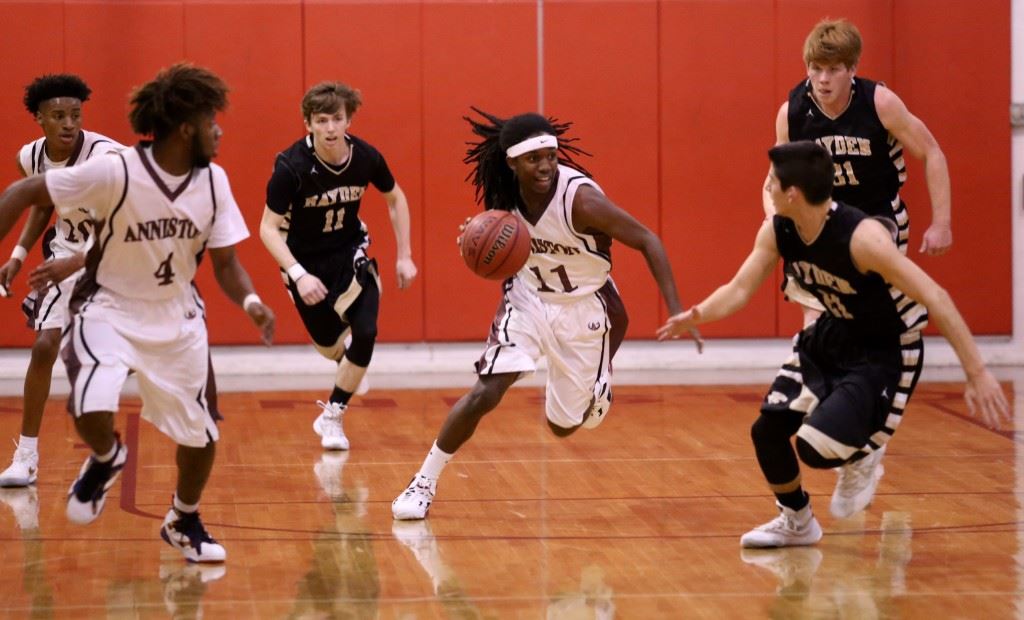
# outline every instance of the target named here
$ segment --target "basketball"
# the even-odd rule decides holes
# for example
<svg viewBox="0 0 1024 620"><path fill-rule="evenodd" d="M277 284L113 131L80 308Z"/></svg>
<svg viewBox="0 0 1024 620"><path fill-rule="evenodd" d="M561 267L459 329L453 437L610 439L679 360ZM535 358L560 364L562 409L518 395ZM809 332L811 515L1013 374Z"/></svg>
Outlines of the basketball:
<svg viewBox="0 0 1024 620"><path fill-rule="evenodd" d="M516 274L523 266L529 257L531 246L529 233L526 226L516 214L506 211L490 210L477 214L466 225L461 238L460 247L463 259L467 265L475 274L488 279L503 280Z"/></svg>

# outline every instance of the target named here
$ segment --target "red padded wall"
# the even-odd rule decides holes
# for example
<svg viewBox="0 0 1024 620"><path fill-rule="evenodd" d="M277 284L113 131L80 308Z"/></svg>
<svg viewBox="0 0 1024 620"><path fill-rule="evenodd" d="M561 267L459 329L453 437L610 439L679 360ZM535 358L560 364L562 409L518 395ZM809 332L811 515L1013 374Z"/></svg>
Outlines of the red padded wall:
<svg viewBox="0 0 1024 620"><path fill-rule="evenodd" d="M63 65L64 47L63 40L59 38L51 44L40 46L40 41L50 41L55 28L59 30L64 14L62 2L24 2L3 4L4 19L0 26L4 36L0 36L0 53L5 60L17 58L17 62L7 62L0 74L0 107L4 112L0 117L0 181L4 185L21 177L14 160L22 145L39 137L41 133L39 126L23 105L24 87L36 77L45 73L59 72ZM34 341L34 332L22 327L25 322L20 310L21 300L27 292L26 279L31 266L41 260L38 245L32 249L27 263L11 288L12 297L0 300L0 322L9 327L0 334L0 346L28 346ZM0 263L5 262L16 242L25 219L24 215L0 246ZM84 109L87 116L91 102Z"/></svg>
<svg viewBox="0 0 1024 620"><path fill-rule="evenodd" d="M364 104L354 117L351 133L367 140L382 152L396 180L410 202L413 258L420 272L412 287L399 291L395 271L395 238L385 201L375 189L370 189L361 204L360 216L369 228L372 241L370 252L376 259L380 268L383 290L378 334L380 341L418 341L424 339L424 211L423 171L422 38L422 15L418 3L381 4L362 2L313 2L305 5L305 65L306 87L325 80L343 81L361 90ZM298 96L287 111L295 120L291 140L300 138L302 130ZM297 316L291 307L287 313Z"/></svg>
<svg viewBox="0 0 1024 620"><path fill-rule="evenodd" d="M688 305L695 303L729 280L749 252L763 216L759 191L767 169L765 150L773 141L771 109L777 105L772 87L772 2L768 0L745 0L727 3L673 2L661 5L661 111L662 231L675 247L676 267ZM728 320L701 327L706 336L747 337L774 334L776 300L774 282L768 282L754 296L747 308Z"/></svg>
<svg viewBox="0 0 1024 620"><path fill-rule="evenodd" d="M228 173L234 196L245 218L251 236L237 246L238 255L263 299L274 308L278 317L278 342L301 341L305 333L294 315L273 259L269 256L259 238L259 223L264 208L266 183L276 154L304 131L297 105L302 93L301 47L302 43L300 4L220 3L190 3L185 4L184 57L217 72L230 86L229 107L218 119L224 132L217 161ZM224 295L215 281L210 266L201 265L197 280L207 302L211 340L220 343L252 343L257 340L257 332L245 314ZM245 36L223 36L227 32L244 33Z"/></svg>
<svg viewBox="0 0 1024 620"><path fill-rule="evenodd" d="M595 156L578 159L591 172L610 200L659 234L659 204L657 124L658 92L657 4L650 2L582 2L559 0L546 2L544 16L544 113L574 122L571 133L580 139L580 146ZM652 338L663 317L664 302L641 253L617 242L612 247L613 275L631 318L627 337ZM668 256L678 255L678 248L669 248Z"/></svg>
<svg viewBox="0 0 1024 620"><path fill-rule="evenodd" d="M948 288L976 334L1008 334L1011 327L1010 134L1005 115L1009 98L1010 40L1009 0L964 5L956 0L546 0L543 9L543 102L538 103L538 13L535 1L404 0L399 2L270 0L104 2L103 1L4 2L0 48L11 61L1 74L0 155L10 161L20 145L39 136L39 128L22 108L23 86L40 73L66 71L80 73L95 91L85 108L85 127L134 143L126 118L128 91L181 58L211 67L230 83L231 107L220 117L225 133L218 162L225 167L253 236L238 248L259 290L280 316L279 342L307 342L257 232L274 155L304 133L298 102L307 86L326 78L344 80L361 89L366 101L351 130L381 148L411 203L414 256L421 274L411 290L397 291L394 278L394 239L384 201L371 190L362 209L384 277L380 338L384 341L483 340L500 295L499 284L474 277L461 263L455 243L459 223L478 210L462 159L471 134L463 118L472 104L502 116L538 109L575 122L574 132L596 157L582 160L611 198L664 238L684 304L692 304L729 279L748 252L761 217L760 195L775 114L789 89L803 76L802 43L809 29L822 17L847 17L858 25L866 41L859 74L886 82L933 131L948 157L953 182L954 248L945 258L921 257L916 251L931 214L922 168L912 157L904 194L913 215L911 256ZM630 338L649 338L664 316L661 300L640 254L620 245L614 250L615 274L632 317ZM797 309L781 299L774 281L760 289L747 310L704 331L718 337L788 336L799 326ZM255 343L255 332L220 292L204 266L198 278L209 303L213 343ZM22 325L18 302L25 292L24 273L14 287L15 298L0 303L0 322ZM33 333L16 326L0 335L0 346L25 346ZM13 165L0 166L0 184L16 179ZM18 231L0 245L0 256L7 256ZM38 261L36 249L26 271Z"/></svg>
<svg viewBox="0 0 1024 620"><path fill-rule="evenodd" d="M455 241L460 223L483 208L475 205L472 186L463 180L471 169L462 163L467 142L475 139L464 119L472 105L496 115L505 117L536 108L536 10L534 2L479 3L473 2L432 2L423 4L423 160L426 189L423 201L424 235L425 339L484 341L500 297L500 283L476 278L462 263Z"/></svg>
<svg viewBox="0 0 1024 620"><path fill-rule="evenodd" d="M1011 135L1007 118L1007 104L1010 100L1010 11L1008 2L962 3L952 0L899 0L893 17L896 31L893 86L912 112L924 120L940 143L948 161L951 177L954 244L951 253L937 259L918 254L923 233L931 218L923 168L918 161L908 157L909 182L903 193L913 213L909 254L947 289L975 334L1009 334L1012 328L1011 223Z"/></svg>

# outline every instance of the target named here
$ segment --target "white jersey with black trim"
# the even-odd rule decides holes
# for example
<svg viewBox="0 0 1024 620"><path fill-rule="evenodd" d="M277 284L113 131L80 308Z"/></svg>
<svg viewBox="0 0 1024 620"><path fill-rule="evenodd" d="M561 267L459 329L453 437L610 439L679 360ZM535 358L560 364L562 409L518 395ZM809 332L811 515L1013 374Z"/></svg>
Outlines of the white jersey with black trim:
<svg viewBox="0 0 1024 620"><path fill-rule="evenodd" d="M194 168L186 175L176 178L157 168L150 148L139 145L109 157L94 158L83 165L46 172L46 184L58 212L62 217L82 204L88 204L94 221L98 222L96 244L89 253L84 278L123 297L147 300L163 300L192 296L191 284L201 254L207 246L214 248L231 246L248 237L249 233L231 191L225 171L215 163L206 168Z"/></svg>
<svg viewBox="0 0 1024 620"><path fill-rule="evenodd" d="M556 191L536 225L531 225L519 212L531 235L531 254L524 266L515 277L546 302L568 302L593 294L607 282L611 267L610 240L606 237L587 234L575 230L572 223L572 208L574 197L581 186L588 185L602 192L596 182L575 169L560 164Z"/></svg>
<svg viewBox="0 0 1024 620"><path fill-rule="evenodd" d="M21 147L18 154L18 161L24 173L29 176L43 173L47 170L74 166L84 162L95 156L122 150L125 146L101 134L82 129L80 133L81 137L70 157L62 161L53 162L46 153L46 138L40 138ZM55 234L49 241L49 253L58 258L68 257L88 250L92 244L94 231L87 209L81 207L57 218L54 226Z"/></svg>

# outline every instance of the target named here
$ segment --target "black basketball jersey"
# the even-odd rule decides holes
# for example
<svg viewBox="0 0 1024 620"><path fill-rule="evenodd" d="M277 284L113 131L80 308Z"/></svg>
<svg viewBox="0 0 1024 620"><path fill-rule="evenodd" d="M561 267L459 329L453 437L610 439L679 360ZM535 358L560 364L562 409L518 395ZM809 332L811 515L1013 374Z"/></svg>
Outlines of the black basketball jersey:
<svg viewBox="0 0 1024 620"><path fill-rule="evenodd" d="M368 185L372 183L380 192L387 193L394 189L395 181L384 158L376 148L356 136L345 135L351 152L345 163L337 167L326 164L315 154L312 135L308 135L277 155L272 176L268 182L266 205L274 212L285 216L284 232L289 249L297 257L328 252L341 252L365 243L367 238L366 227L358 216L361 199Z"/></svg>
<svg viewBox="0 0 1024 620"><path fill-rule="evenodd" d="M899 191L906 178L905 164L901 145L881 123L874 105L876 82L855 77L852 88L852 98L847 108L834 120L825 115L811 96L812 89L808 80L801 82L789 94L788 124L790 141L813 140L827 149L833 158L835 171L833 199L859 208L870 215L878 215L893 219Z"/></svg>
<svg viewBox="0 0 1024 620"><path fill-rule="evenodd" d="M800 285L820 301L828 314L846 323L852 333L862 334L867 343L887 345L904 332L923 328L928 319L925 308L888 283L876 273L862 274L854 264L850 250L850 242L855 229L868 215L857 209L841 203L833 203L821 233L811 244L807 244L800 238L793 220L777 215L772 218L778 249L787 267L798 279Z"/></svg>

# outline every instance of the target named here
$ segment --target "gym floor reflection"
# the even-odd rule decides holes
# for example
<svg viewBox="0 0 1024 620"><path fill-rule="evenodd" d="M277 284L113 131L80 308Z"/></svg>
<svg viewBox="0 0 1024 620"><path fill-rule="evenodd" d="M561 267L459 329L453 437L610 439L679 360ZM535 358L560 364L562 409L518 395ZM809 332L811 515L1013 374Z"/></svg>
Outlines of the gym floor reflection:
<svg viewBox="0 0 1024 620"><path fill-rule="evenodd" d="M139 417L138 400L126 399L117 420L132 456L101 517L88 527L73 526L64 517L64 496L86 453L59 401L50 404L44 419L39 482L28 489L0 489L0 531L4 570L0 585L0 614L10 617L339 618L821 618L1018 617L1021 605L1018 437L1014 428L987 430L967 415L958 384L923 383L884 461L886 470L873 506L849 519L835 520L827 511L835 476L832 472L804 471L825 538L815 547L752 551L739 549L739 535L774 516L774 505L757 468L748 433L765 386L620 386L612 412L599 429L557 440L543 422L541 388L515 388L445 471L428 521L393 522L389 504L415 471L460 389L376 390L356 398L345 423L353 447L348 453L324 453L311 429L318 392L246 392L221 395L223 441L201 510L209 531L229 550L224 566L190 566L157 535L175 480L173 445ZM0 435L17 436L21 399L0 397Z"/></svg>

